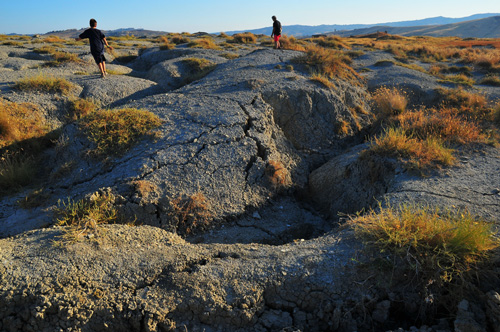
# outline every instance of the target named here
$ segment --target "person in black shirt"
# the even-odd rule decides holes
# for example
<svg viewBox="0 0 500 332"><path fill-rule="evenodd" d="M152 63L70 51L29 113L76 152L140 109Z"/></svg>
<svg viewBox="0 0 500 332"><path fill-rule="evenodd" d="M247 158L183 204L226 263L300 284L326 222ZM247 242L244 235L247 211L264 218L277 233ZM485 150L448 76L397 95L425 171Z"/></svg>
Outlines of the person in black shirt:
<svg viewBox="0 0 500 332"><path fill-rule="evenodd" d="M279 40L281 36L282 28L281 23L277 20L276 16L272 16L273 24L273 30L271 36L272 37L274 36L275 47L276 49L281 48Z"/></svg>
<svg viewBox="0 0 500 332"><path fill-rule="evenodd" d="M96 28L98 22L94 19L90 19L90 28L84 31L76 40L77 41L88 38L89 40L91 53L101 73L101 77L103 78L107 75L106 70L104 52L104 45L111 49L113 49L108 43L104 34L100 30Z"/></svg>

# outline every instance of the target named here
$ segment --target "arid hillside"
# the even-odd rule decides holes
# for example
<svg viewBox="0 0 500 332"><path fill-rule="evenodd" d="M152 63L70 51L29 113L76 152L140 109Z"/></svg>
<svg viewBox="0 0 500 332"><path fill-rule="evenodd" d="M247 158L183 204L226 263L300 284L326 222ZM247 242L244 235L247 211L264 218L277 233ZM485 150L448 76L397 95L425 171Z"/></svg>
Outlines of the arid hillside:
<svg viewBox="0 0 500 332"><path fill-rule="evenodd" d="M184 33L142 38L127 36L107 38L113 49L106 53L107 75L102 79L85 42L53 36L0 36L0 331L498 331L500 320L500 261L499 251L500 181L500 39L405 37L381 33L355 38L323 37L303 39L282 36L282 49L274 49L270 38L246 33L232 36Z"/></svg>

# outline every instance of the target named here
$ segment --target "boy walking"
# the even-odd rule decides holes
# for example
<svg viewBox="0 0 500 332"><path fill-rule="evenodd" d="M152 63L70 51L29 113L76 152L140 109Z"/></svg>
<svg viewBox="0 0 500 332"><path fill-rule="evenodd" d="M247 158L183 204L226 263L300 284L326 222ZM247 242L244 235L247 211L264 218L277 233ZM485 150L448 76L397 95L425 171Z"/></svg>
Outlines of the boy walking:
<svg viewBox="0 0 500 332"><path fill-rule="evenodd" d="M113 49L108 43L104 34L100 30L96 28L98 22L94 19L90 19L90 28L84 31L76 40L77 41L88 38L89 40L91 53L101 73L101 77L103 78L107 75L106 70L104 52L104 45L111 49Z"/></svg>
<svg viewBox="0 0 500 332"><path fill-rule="evenodd" d="M273 24L273 28L272 32L271 37L273 37L275 44L275 49L277 49L281 48L279 40L281 36L282 28L281 23L277 20L276 16L272 16Z"/></svg>

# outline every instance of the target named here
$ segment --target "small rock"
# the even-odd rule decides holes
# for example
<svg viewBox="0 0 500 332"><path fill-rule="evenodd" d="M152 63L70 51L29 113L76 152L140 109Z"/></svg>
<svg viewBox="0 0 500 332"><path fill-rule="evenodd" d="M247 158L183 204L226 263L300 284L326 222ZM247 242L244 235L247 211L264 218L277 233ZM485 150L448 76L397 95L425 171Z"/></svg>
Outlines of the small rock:
<svg viewBox="0 0 500 332"><path fill-rule="evenodd" d="M260 214L256 211L256 213L255 211L252 216L255 220L256 219L260 220L261 218Z"/></svg>

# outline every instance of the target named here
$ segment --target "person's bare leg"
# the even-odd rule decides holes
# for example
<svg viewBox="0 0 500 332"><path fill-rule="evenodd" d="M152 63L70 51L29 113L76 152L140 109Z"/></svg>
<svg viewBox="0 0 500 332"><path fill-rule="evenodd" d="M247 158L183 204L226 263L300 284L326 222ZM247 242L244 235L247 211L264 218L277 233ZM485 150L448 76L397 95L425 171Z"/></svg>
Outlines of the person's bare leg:
<svg viewBox="0 0 500 332"><path fill-rule="evenodd" d="M103 65L103 62L102 62L98 64L99 69L101 73L101 76L104 77L105 75L105 69Z"/></svg>

